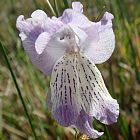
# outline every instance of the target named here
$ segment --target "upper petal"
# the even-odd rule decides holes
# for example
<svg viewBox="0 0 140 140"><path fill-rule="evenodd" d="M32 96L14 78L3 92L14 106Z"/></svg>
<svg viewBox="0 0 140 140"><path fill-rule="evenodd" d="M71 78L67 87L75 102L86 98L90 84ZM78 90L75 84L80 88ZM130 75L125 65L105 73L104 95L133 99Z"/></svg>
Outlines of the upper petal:
<svg viewBox="0 0 140 140"><path fill-rule="evenodd" d="M74 30L76 42L79 48L84 42L85 42L88 36L87 36L86 32L85 32L81 29L76 26L72 25L68 25L72 28L73 32Z"/></svg>
<svg viewBox="0 0 140 140"><path fill-rule="evenodd" d="M22 43L25 50L29 56L33 64L44 73L46 74L50 74L52 70L53 66L57 59L61 57L65 51L64 46L62 47L60 43L57 42L57 40L52 41L50 38L55 38L54 34L63 26L63 23L60 21L52 20L49 18L47 16L44 12L40 10L37 10L31 14L32 18L29 18L25 20L23 15L19 16L17 19L16 25L20 32L19 36L21 37ZM57 53L54 52L56 51Z"/></svg>
<svg viewBox="0 0 140 140"><path fill-rule="evenodd" d="M40 34L36 40L35 45L36 52L39 54L41 54L47 46L48 43L51 37L50 36L47 32L44 32Z"/></svg>
<svg viewBox="0 0 140 140"><path fill-rule="evenodd" d="M67 24L71 24L78 27L83 28L85 28L91 26L91 21L89 21L87 17L81 13L71 9L68 9L64 10L64 11L62 15L59 19L64 23Z"/></svg>
<svg viewBox="0 0 140 140"><path fill-rule="evenodd" d="M31 15L32 18L39 20L46 20L48 17L46 13L43 11L41 10L38 10L34 11Z"/></svg>
<svg viewBox="0 0 140 140"><path fill-rule="evenodd" d="M83 5L79 2L72 2L72 6L73 10L77 11L78 12L83 13Z"/></svg>
<svg viewBox="0 0 140 140"><path fill-rule="evenodd" d="M17 18L16 25L16 26L20 32L19 36L21 37L21 40L23 40L27 38L27 34L28 36L29 34L33 28L33 27L30 22L26 21L25 20L23 15L21 15Z"/></svg>
<svg viewBox="0 0 140 140"><path fill-rule="evenodd" d="M115 47L115 38L114 33L112 27L112 21L113 15L107 12L106 12L101 20L102 21L96 22L98 23L93 23L92 26L89 27L83 30L87 33L88 37L84 44L81 46L82 50L87 56L91 58L92 61L96 64L102 63L109 59L113 52Z"/></svg>

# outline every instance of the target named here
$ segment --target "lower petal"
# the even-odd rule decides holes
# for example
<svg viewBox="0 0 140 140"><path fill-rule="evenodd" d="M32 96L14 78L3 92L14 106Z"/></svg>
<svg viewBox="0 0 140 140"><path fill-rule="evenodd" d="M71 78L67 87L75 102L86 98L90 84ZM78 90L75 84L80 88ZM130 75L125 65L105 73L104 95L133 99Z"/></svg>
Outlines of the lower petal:
<svg viewBox="0 0 140 140"><path fill-rule="evenodd" d="M119 105L116 100L112 98L111 99L105 98L107 97L102 97L104 100L103 104L102 102L100 107L97 111L94 116L96 119L105 124L110 125L108 124L112 124L116 122L117 122L117 121L119 114Z"/></svg>
<svg viewBox="0 0 140 140"><path fill-rule="evenodd" d="M80 131L81 132L89 136L90 137L95 139L96 138L101 137L99 136L103 135L103 132L99 132L92 127L92 117L91 117L86 114L84 110L81 110L80 114L75 124L75 125Z"/></svg>
<svg viewBox="0 0 140 140"><path fill-rule="evenodd" d="M78 90L79 92L78 83L78 76L75 69L76 69L75 62L76 56L75 57L75 59L73 59L74 57L71 56L67 54L68 55L65 55L58 60L54 66L51 77L51 85L50 83L51 89L51 94L52 110L52 114L55 119L62 125L65 126L69 126L73 124L74 124L78 117L81 110L81 100Z"/></svg>
<svg viewBox="0 0 140 140"><path fill-rule="evenodd" d="M52 115L53 115L56 120L57 120L60 125L61 123L61 125L66 127L72 125L75 121L76 120L78 115L76 110L70 106L65 105L61 105L57 108L56 109L53 113Z"/></svg>
<svg viewBox="0 0 140 140"><path fill-rule="evenodd" d="M117 121L117 119L119 115L119 105L117 102L117 100L113 99L109 93L104 83L102 76L100 72L97 68L85 55L81 54L80 62L82 63L78 66L80 70L79 72L80 86L80 94L82 99L83 107L86 113L89 115L94 117L100 121L105 124L111 124Z"/></svg>

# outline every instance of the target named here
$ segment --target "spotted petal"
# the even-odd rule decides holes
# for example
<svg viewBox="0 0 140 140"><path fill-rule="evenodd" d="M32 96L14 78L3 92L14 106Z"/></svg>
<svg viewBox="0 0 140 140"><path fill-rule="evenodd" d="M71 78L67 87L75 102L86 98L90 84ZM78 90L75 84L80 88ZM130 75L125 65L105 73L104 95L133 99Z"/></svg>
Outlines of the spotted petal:
<svg viewBox="0 0 140 140"><path fill-rule="evenodd" d="M69 126L74 123L77 119L81 109L81 107L80 103L81 103L80 99L80 95L78 92L78 77L76 69L75 56L73 55L64 55L55 65L52 72L51 79L51 94L52 110L52 114L57 121L62 125L65 126Z"/></svg>
<svg viewBox="0 0 140 140"><path fill-rule="evenodd" d="M87 57L82 54L78 53L80 54L74 54L70 55L68 54L58 61L53 70L51 84L52 99L53 107L52 111L55 117L58 121L60 123L63 125L69 125L73 123L77 117L80 112L81 108L82 107L89 116L93 116L100 121L105 124L110 124L116 122L117 119L119 114L119 106L116 100L111 97L106 88L103 80L101 75L99 71L96 67ZM71 119L73 120L67 120L67 118L70 114L69 115L68 108L75 117ZM70 109L73 108L73 110ZM66 108L67 105L67 109Z"/></svg>
<svg viewBox="0 0 140 140"><path fill-rule="evenodd" d="M80 87L79 88L79 92L81 95L82 100L84 108L85 111L88 115L93 116L100 121L105 124L110 124L116 122L119 114L119 106L116 100L111 97L105 85L102 77L101 74L97 68L87 57L82 54L81 53L79 60L78 67L79 83Z"/></svg>

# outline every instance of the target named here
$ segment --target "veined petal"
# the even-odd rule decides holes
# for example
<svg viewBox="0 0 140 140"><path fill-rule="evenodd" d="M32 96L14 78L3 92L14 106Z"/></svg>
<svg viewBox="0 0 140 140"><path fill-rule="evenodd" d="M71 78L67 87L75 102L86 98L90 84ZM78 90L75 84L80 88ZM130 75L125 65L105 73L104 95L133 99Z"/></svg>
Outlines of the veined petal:
<svg viewBox="0 0 140 140"><path fill-rule="evenodd" d="M106 12L101 20L102 21L96 22L98 23L93 23L92 26L89 27L83 30L87 33L88 37L84 44L81 46L82 50L87 56L91 58L92 61L96 64L102 63L109 59L113 52L115 47L115 38L114 33L112 29L112 23L113 15L107 12Z"/></svg>
<svg viewBox="0 0 140 140"><path fill-rule="evenodd" d="M93 116L100 121L105 124L110 124L116 122L119 115L119 106L116 100L111 97L105 85L102 77L101 74L97 68L87 57L82 54L80 56L79 54L80 63L78 63L78 67L79 71L78 71L80 87L79 88L79 93L80 93L83 105L83 107L85 111L88 115Z"/></svg>
<svg viewBox="0 0 140 140"><path fill-rule="evenodd" d="M78 128L79 129L81 133L88 135L89 137L94 139L99 137L104 134L102 133L104 132L99 132L93 128L92 124L92 120L93 118L86 114L86 112L82 109L78 118L75 124L76 128Z"/></svg>
<svg viewBox="0 0 140 140"><path fill-rule="evenodd" d="M74 124L77 119L81 109L81 101L80 95L78 92L78 77L76 69L75 70L76 66L75 59L76 61L76 55L72 55L66 54L68 55L64 55L61 59L58 60L53 69L51 77L51 91L52 113L53 117L62 125L65 126L69 126L73 124Z"/></svg>
<svg viewBox="0 0 140 140"><path fill-rule="evenodd" d="M23 15L20 15L17 19L16 26L20 32L19 36L21 37L21 40L23 40L27 38L27 34L28 36L29 34L33 28L30 23L31 22L26 22Z"/></svg>
<svg viewBox="0 0 140 140"><path fill-rule="evenodd" d="M47 46L48 43L50 39L50 35L46 32L44 32L40 34L36 40L35 44L35 48L38 54L41 54Z"/></svg>
<svg viewBox="0 0 140 140"><path fill-rule="evenodd" d="M77 27L73 25L69 25L71 24L68 25L72 28L73 32L74 30L76 42L79 48L81 48L81 46L86 40L88 36L87 35L84 31Z"/></svg>
<svg viewBox="0 0 140 140"><path fill-rule="evenodd" d="M34 11L31 15L32 18L39 20L47 20L48 16L47 15L44 11L40 10L38 10Z"/></svg>
<svg viewBox="0 0 140 140"><path fill-rule="evenodd" d="M44 30L50 34L51 35L55 34L60 28L64 26L64 25L61 21L56 18L57 19L51 18L53 19L48 18L47 22L44 23Z"/></svg>
<svg viewBox="0 0 140 140"><path fill-rule="evenodd" d="M81 13L71 9L66 9L63 13L63 14L59 19L65 24L70 24L76 26L80 28L86 28L92 25L92 22L88 20L88 18L84 15Z"/></svg>
<svg viewBox="0 0 140 140"><path fill-rule="evenodd" d="M72 6L73 10L77 11L78 12L83 13L83 5L79 2L72 2Z"/></svg>
<svg viewBox="0 0 140 140"><path fill-rule="evenodd" d="M20 16L17 18L17 22L16 25L20 32L19 36L21 37L22 43L25 50L29 56L34 65L38 68L45 73L46 72L44 67L46 64L45 60L43 60L45 58L44 55L38 55L38 54L35 49L35 43L38 37L42 32L42 26L43 22L41 20L36 24L35 25L35 21L37 21L31 18L26 20L25 21L24 16ZM41 61L42 58L43 61Z"/></svg>
<svg viewBox="0 0 140 140"><path fill-rule="evenodd" d="M38 10L34 12L33 11L32 17L25 20L23 15L22 17L22 15L17 18L17 22L16 25L20 32L19 36L21 37L22 43L25 50L29 56L33 64L40 70L45 74L50 74L52 70L54 64L63 54L65 50L63 45L61 48L61 44L57 42L57 39L53 41L49 38L56 38L56 36L54 35L62 26L63 25L61 21L51 20L52 19L46 17L48 16L42 11ZM53 53L56 51L58 53ZM40 17L37 16L41 15L40 16ZM50 44L49 42L50 40Z"/></svg>

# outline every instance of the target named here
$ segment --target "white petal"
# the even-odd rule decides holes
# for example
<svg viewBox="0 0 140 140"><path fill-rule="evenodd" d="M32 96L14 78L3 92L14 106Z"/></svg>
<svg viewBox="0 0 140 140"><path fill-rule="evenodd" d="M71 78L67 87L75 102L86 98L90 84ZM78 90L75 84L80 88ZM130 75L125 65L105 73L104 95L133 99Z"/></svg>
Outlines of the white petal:
<svg viewBox="0 0 140 140"><path fill-rule="evenodd" d="M54 117L60 124L64 126L68 126L74 123L77 119L80 113L81 107L80 103L82 102L77 100L81 99L80 98L80 96L78 92L78 78L76 68L76 64L75 62L77 58L76 58L77 56L64 55L55 65L52 72L51 79L51 91L52 113Z"/></svg>
<svg viewBox="0 0 140 140"><path fill-rule="evenodd" d="M46 20L47 19L47 15L44 11L40 10L38 10L34 11L31 15L32 18L39 20Z"/></svg>
<svg viewBox="0 0 140 140"><path fill-rule="evenodd" d="M69 24L70 27L72 28L76 35L77 43L79 46L79 47L84 43L87 38L87 35L84 31L77 27L73 25Z"/></svg>
<svg viewBox="0 0 140 140"><path fill-rule="evenodd" d="M79 2L73 2L72 5L73 10L75 10L75 11L83 13L83 5Z"/></svg>
<svg viewBox="0 0 140 140"><path fill-rule="evenodd" d="M81 48L83 48L83 52L96 64L102 63L109 59L113 52L115 47L115 38L114 33L112 27L112 21L113 15L109 13L106 12L104 16L103 17L100 22L94 23L93 24L91 27L85 29L86 34L87 32L88 37L86 41ZM93 27L93 30L89 30L90 28L92 29Z"/></svg>
<svg viewBox="0 0 140 140"><path fill-rule="evenodd" d="M50 35L46 32L44 32L40 34L35 43L35 48L38 54L41 54L47 46L48 43L50 39Z"/></svg>
<svg viewBox="0 0 140 140"><path fill-rule="evenodd" d="M78 67L79 71L78 71L80 86L79 88L84 108L84 109L88 115L93 116L97 119L101 121L102 123L109 124L116 122L119 114L119 106L116 100L111 97L105 85L102 77L101 74L97 68L87 57L82 54L81 53Z"/></svg>
<svg viewBox="0 0 140 140"><path fill-rule="evenodd" d="M93 117L90 116L86 114L86 112L82 109L78 118L75 124L76 128L77 128L81 131L80 132L87 135L91 138L95 139L101 136L102 134L103 136L103 132L99 132L93 128L93 123L92 125Z"/></svg>
<svg viewBox="0 0 140 140"><path fill-rule="evenodd" d="M92 25L92 22L90 21L89 20L86 16L79 12L77 12L74 10L70 9L66 9L63 13L63 15L59 18L63 23L68 24L74 25L81 28L86 28Z"/></svg>

